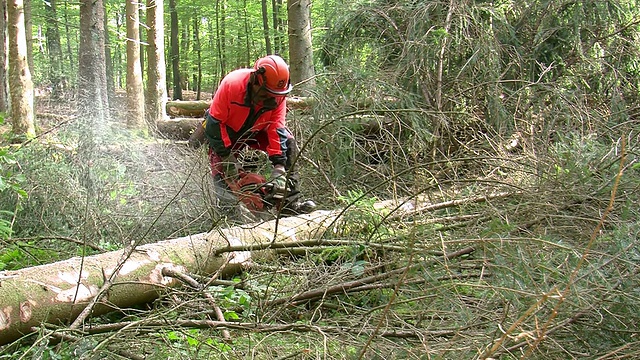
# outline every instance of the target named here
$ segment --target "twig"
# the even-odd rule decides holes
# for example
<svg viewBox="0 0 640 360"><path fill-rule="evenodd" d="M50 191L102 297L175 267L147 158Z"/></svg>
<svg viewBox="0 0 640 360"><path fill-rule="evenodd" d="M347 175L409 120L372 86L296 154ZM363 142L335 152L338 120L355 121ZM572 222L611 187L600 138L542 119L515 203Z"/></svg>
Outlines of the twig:
<svg viewBox="0 0 640 360"><path fill-rule="evenodd" d="M133 354L115 345L108 345L107 349L123 357L133 360L144 360L146 357L138 355L137 354ZM49 335L57 339L72 342L76 342L80 341L80 338L66 333L59 332L54 330L49 333ZM30 329L36 333L41 328L34 327Z"/></svg>
<svg viewBox="0 0 640 360"><path fill-rule="evenodd" d="M505 198L515 194L512 192L502 192L500 193L483 196L468 197L468 198L452 200L423 206L407 212L403 212L397 213L391 216L387 217L387 219L392 220L397 220L404 216L434 211L466 204L475 203L485 202L489 200Z"/></svg>
<svg viewBox="0 0 640 360"><path fill-rule="evenodd" d="M161 270L163 275L175 278L187 284L193 288L203 293L205 297L213 308L219 321L226 322L224 315L222 311L211 294L205 291L203 286L197 281L191 277L186 274L165 267ZM225 329L222 332L224 341L231 342L231 337L229 331Z"/></svg>
<svg viewBox="0 0 640 360"><path fill-rule="evenodd" d="M601 229L608 215L613 209L618 186L623 173L625 158L625 138L622 136L622 146L619 170L614 182L609 203L602 215L599 222L592 233L589 241L582 255L570 276L565 287L561 293L556 285L549 291L542 295L542 297L514 322L493 345L480 356L480 359L486 359L496 353L511 333L522 323L534 313L536 309L550 298L559 298L548 319L538 331L536 338L521 358L526 358L540 343L545 338L551 323L558 314L558 310L564 302L572 286L575 282L578 274L596 240Z"/></svg>
<svg viewBox="0 0 640 360"><path fill-rule="evenodd" d="M189 178L188 176L183 183L181 188L177 191L171 200L166 204L147 228L145 233L136 241L131 241L129 246L124 249L121 257L108 279L105 275L104 283L90 302L82 311L70 326L70 329L77 329L92 312L97 303L99 303L102 298L112 286L115 279L120 270L131 255L136 249L138 243L142 241L150 232L169 206L178 196L186 186ZM82 267L80 273L82 275ZM196 167L192 167L193 170Z"/></svg>
<svg viewBox="0 0 640 360"><path fill-rule="evenodd" d="M34 237L16 238L11 238L9 242L36 240L34 241L51 240L61 240L74 243L80 245L85 245L97 251L104 252L104 249L97 245L88 243L86 244L81 240L73 238L60 236L38 236Z"/></svg>
<svg viewBox="0 0 640 360"><path fill-rule="evenodd" d="M526 351L521 358L527 358L537 347L544 338L550 325L558 314L558 310L564 302L567 296L575 282L582 265L586 262L591 249L593 246L607 217L613 210L619 184L623 174L626 155L626 137L622 137L621 151L620 166L611 191L609 204L605 209L601 217L599 222L594 229L582 255L570 276L568 281L549 317L542 327L539 334L532 345Z"/></svg>
<svg viewBox="0 0 640 360"><path fill-rule="evenodd" d="M256 323L225 322L209 320L173 320L170 325L181 327L205 329L210 328L216 329L223 328L261 333L290 331L309 332L346 333L369 334L373 332L371 328L357 329L350 326L321 326L296 323L278 324ZM135 326L138 330L143 326L147 327L149 333L156 333L159 328L166 329L168 324L166 320L138 320L140 321L115 323L103 325L95 325L85 330L89 334L95 334L118 330L122 328ZM436 337L447 336L451 336L459 333L459 329L437 330L432 331L426 330L415 331L404 329L393 329L387 331L379 332L379 336L390 338L421 338L425 336L432 336Z"/></svg>
<svg viewBox="0 0 640 360"><path fill-rule="evenodd" d="M367 277L330 286L320 289L316 289L301 293L292 297L275 299L266 303L267 306L271 306L286 303L293 305L316 298L337 293L346 292L352 289L367 285L375 282L381 280L416 269L425 265L423 264L410 265L408 268L401 268L384 273ZM473 252L474 248L470 247L445 255L446 259L450 259Z"/></svg>

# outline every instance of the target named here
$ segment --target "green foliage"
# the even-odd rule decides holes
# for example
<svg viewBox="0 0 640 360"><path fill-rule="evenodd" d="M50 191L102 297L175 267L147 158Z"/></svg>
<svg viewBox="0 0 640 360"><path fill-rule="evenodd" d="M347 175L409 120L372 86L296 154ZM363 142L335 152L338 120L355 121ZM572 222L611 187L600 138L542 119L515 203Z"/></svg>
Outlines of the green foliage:
<svg viewBox="0 0 640 360"><path fill-rule="evenodd" d="M223 312L226 321L237 321L250 320L255 316L254 312L255 308L252 303L252 298L250 294L244 290L230 286L223 287L221 286L214 286L209 289L218 300L218 303L221 308L228 309Z"/></svg>
<svg viewBox="0 0 640 360"><path fill-rule="evenodd" d="M389 2L354 2L346 5L348 10L339 12L321 40L323 45L319 56L326 67L338 74L326 80L338 95L346 90L356 96L375 98L370 108L420 108L428 113L402 113L417 136L415 143L449 146L449 142L466 144L475 139L474 133L496 131L501 134L536 126L538 134L552 138L557 130L581 128L602 129L601 133L608 133L606 128L629 121L628 109L637 105L639 90L638 76L640 47L636 41L638 10L635 2L619 1L556 2L552 3L472 2L450 7L445 3L397 0ZM586 102L602 109L594 110L612 114L606 121L598 117L576 116L594 111L585 107ZM368 88L368 93L358 93L357 87ZM351 74L367 74L362 80ZM445 155L451 149L444 148Z"/></svg>
<svg viewBox="0 0 640 360"><path fill-rule="evenodd" d="M11 236L13 231L12 226L12 219L15 213L22 209L21 205L22 201L27 198L27 192L21 187L26 178L20 173L16 173L12 170L16 168L18 163L15 155L10 152L10 147L0 147L0 199L2 199L3 206L11 206L14 208L0 208L0 240L6 240Z"/></svg>
<svg viewBox="0 0 640 360"><path fill-rule="evenodd" d="M344 215L342 220L343 224L340 228L341 234L355 239L358 238L369 240L383 234L387 233L387 229L381 225L383 215L380 210L375 209L374 205L378 200L373 197L368 197L362 190L347 190L347 195L338 197L348 208Z"/></svg>

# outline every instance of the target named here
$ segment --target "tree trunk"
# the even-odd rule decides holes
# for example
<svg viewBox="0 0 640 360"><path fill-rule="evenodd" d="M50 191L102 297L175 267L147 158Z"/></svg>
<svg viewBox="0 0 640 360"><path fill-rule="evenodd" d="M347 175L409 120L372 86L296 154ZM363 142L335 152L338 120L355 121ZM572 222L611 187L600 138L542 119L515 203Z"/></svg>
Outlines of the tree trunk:
<svg viewBox="0 0 640 360"><path fill-rule="evenodd" d="M179 66L180 62L179 37L178 36L179 30L178 17L176 5L176 0L171 0L169 5L171 22L170 27L170 47L172 70L173 90L172 99L177 100L182 100L182 94L180 70Z"/></svg>
<svg viewBox="0 0 640 360"><path fill-rule="evenodd" d="M7 6L6 1L1 1L0 4L0 112L8 112L9 108L8 76L8 72L7 41Z"/></svg>
<svg viewBox="0 0 640 360"><path fill-rule="evenodd" d="M189 83L190 80L189 75L190 68L184 64L189 64L190 40L189 34L191 33L190 28L190 21L183 21L182 24L180 46L180 64L183 65L179 68L181 81L181 86L182 90L193 90Z"/></svg>
<svg viewBox="0 0 640 360"><path fill-rule="evenodd" d="M315 73L313 65L313 56L310 15L310 9L311 5L310 0L297 0L299 1L288 2L289 40L289 62L291 73L291 81L294 85L293 92L297 95L301 95L306 96L310 95L309 91L315 88Z"/></svg>
<svg viewBox="0 0 640 360"><path fill-rule="evenodd" d="M219 31L220 37L220 53L221 75L221 80L226 75L227 71L227 66L226 43L226 0L219 0L220 2L219 24L220 28Z"/></svg>
<svg viewBox="0 0 640 360"><path fill-rule="evenodd" d="M56 0L51 0L48 2L44 2L45 10L46 25L45 36L46 36L47 52L49 63L49 69L48 78L51 84L52 90L51 94L54 99L62 97L64 90L64 82L62 79L64 73L63 64L63 55L61 45L60 34L58 26L58 19L56 5Z"/></svg>
<svg viewBox="0 0 640 360"><path fill-rule="evenodd" d="M271 0L272 14L273 43L274 54L281 54L280 45L280 38L278 22L278 17L279 19L278 12L279 8L276 3L276 0Z"/></svg>
<svg viewBox="0 0 640 360"><path fill-rule="evenodd" d="M107 84L107 95L108 103L112 105L115 104L116 95L115 86L115 77L113 65L114 63L112 56L110 43L109 38L108 22L107 21L108 17L107 8L106 4L103 4L104 8L104 14L105 14L103 23L105 35L105 73Z"/></svg>
<svg viewBox="0 0 640 360"><path fill-rule="evenodd" d="M122 64L122 41L116 41L114 47L113 64ZM122 24L121 19L125 17L121 13L122 10L118 8L114 17L115 19L116 27L115 31L118 35L122 33ZM117 66L117 72L114 72L115 87L120 89L124 87L122 80L123 79L122 72L122 66Z"/></svg>
<svg viewBox="0 0 640 360"><path fill-rule="evenodd" d="M200 100L201 98L202 67L202 53L199 29L200 29L201 16L196 15L194 18L194 29L193 33L194 39L193 49L196 55L196 61L194 65L195 69L194 74L194 88L196 91L196 100Z"/></svg>
<svg viewBox="0 0 640 360"><path fill-rule="evenodd" d="M203 120L202 118L177 118L173 119L156 122L156 130L158 134L164 138L180 141L188 140L195 129L202 124Z"/></svg>
<svg viewBox="0 0 640 360"><path fill-rule="evenodd" d="M43 323L63 323L74 319L87 305L107 278L111 276L118 264L124 262L106 296L92 314L96 315L150 301L159 296L164 287L177 285L176 279L162 276L163 268L182 272L209 275L221 270L228 274L239 271L242 265L250 262L252 257L266 256L264 251L239 251L228 253L216 251L229 246L251 246L266 248L275 238L276 242L297 241L320 237L334 222L339 212L318 211L311 214L272 221L249 227L234 227L140 246L124 261L123 250L82 258L77 257L68 260L15 271L0 271L0 346L13 341L25 334L33 333L33 328Z"/></svg>
<svg viewBox="0 0 640 360"><path fill-rule="evenodd" d="M79 139L77 156L80 167L80 183L86 190L88 196L94 196L93 179L91 175L91 165L96 152L96 144L106 132L106 125L110 120L108 97L107 91L104 28L104 6L102 0L81 0L80 5L80 42L78 48L78 111L81 115L75 124L81 134Z"/></svg>
<svg viewBox="0 0 640 360"><path fill-rule="evenodd" d="M144 94L141 69L140 58L139 15L139 6L137 0L127 0L126 4L127 52L127 84L126 88L127 96L127 127L134 129L140 129L144 128L145 121L144 110Z"/></svg>
<svg viewBox="0 0 640 360"><path fill-rule="evenodd" d="M211 99L206 100L192 101L167 101L166 108L168 114L173 117L198 117L200 118L204 116L204 111L210 107ZM287 109L309 110L316 102L315 98L307 97L287 97Z"/></svg>
<svg viewBox="0 0 640 360"><path fill-rule="evenodd" d="M12 133L25 136L29 138L35 137L34 113L33 104L33 85L27 57L27 51L24 22L23 4L22 0L11 0L7 2L8 18L9 52L9 88L11 103L11 117Z"/></svg>
<svg viewBox="0 0 640 360"><path fill-rule="evenodd" d="M102 0L81 0L80 5L80 41L78 51L79 60L78 81L78 88L79 110L83 115L82 117L96 126L109 120L106 72L104 29L104 8Z"/></svg>
<svg viewBox="0 0 640 360"><path fill-rule="evenodd" d="M31 0L23 0L24 14L24 25L26 42L27 60L28 65L31 73L33 74L34 70L33 49L33 41L34 43L33 35L32 8L31 4Z"/></svg>
<svg viewBox="0 0 640 360"><path fill-rule="evenodd" d="M71 26L69 22L69 12L68 1L64 0L64 9L63 13L66 38L66 57L69 62L69 69L72 73L75 69L75 58L74 54L71 49L71 43L72 45L71 36L72 33L70 28ZM78 49L78 53L81 51ZM81 4L81 9L83 6ZM82 22L82 20L79 21Z"/></svg>
<svg viewBox="0 0 640 360"><path fill-rule="evenodd" d="M145 78L144 71L146 70L144 65L145 63L145 59L146 51L145 47L148 41L145 38L145 33L144 26L138 26L139 52L140 56L139 57L139 61L141 69L140 74L141 79ZM146 23L145 15L146 7L145 9L146 2L136 2L138 9L138 25L142 23Z"/></svg>
<svg viewBox="0 0 640 360"><path fill-rule="evenodd" d="M261 0L261 5L262 17L264 36L266 47L266 54L269 55L273 54L272 51L271 43L269 33L268 14L267 9L267 5L266 0Z"/></svg>
<svg viewBox="0 0 640 360"><path fill-rule="evenodd" d="M147 0L148 52L148 72L147 95L146 101L147 107L146 111L148 124L155 127L156 123L167 118L166 110L167 98L165 58L164 57L164 20L163 16L164 0Z"/></svg>
<svg viewBox="0 0 640 360"><path fill-rule="evenodd" d="M167 113L172 116L177 117L198 117L202 118L204 115L204 111L210 107L211 101L209 98L209 100L189 101L171 101L167 102Z"/></svg>

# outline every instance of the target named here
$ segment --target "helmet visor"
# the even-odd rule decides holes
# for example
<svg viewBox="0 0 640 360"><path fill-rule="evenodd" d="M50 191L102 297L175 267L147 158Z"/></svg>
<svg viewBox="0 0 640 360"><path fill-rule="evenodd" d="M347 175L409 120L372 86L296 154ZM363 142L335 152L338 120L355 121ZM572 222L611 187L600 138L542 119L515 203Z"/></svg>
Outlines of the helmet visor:
<svg viewBox="0 0 640 360"><path fill-rule="evenodd" d="M289 93L293 88L294 87L290 84L287 84L287 86L285 88L277 90L271 88L267 85L264 87L266 91L272 94L277 95L285 95Z"/></svg>

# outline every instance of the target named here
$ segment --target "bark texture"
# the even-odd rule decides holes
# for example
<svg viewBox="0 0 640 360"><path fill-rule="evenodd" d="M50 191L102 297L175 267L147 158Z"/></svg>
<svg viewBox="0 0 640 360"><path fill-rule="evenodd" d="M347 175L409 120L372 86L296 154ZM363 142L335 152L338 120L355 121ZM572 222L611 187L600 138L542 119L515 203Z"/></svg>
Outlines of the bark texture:
<svg viewBox="0 0 640 360"><path fill-rule="evenodd" d="M318 211L311 214L285 218L275 221L223 229L215 229L210 232L139 246L128 259L123 259L123 250L82 258L73 258L65 261L14 271L0 271L0 345L10 343L25 334L33 333L32 328L44 323L67 323L75 318L84 309L119 263L124 262L107 296L94 311L93 315L98 315L112 310L150 301L158 296L164 287L177 285L176 279L161 275L163 269L206 275L216 273L225 263L224 272L236 272L252 258L266 255L263 250L220 253L221 248L242 245L262 247L273 242L296 241L320 237L334 222L339 212Z"/></svg>
<svg viewBox="0 0 640 360"><path fill-rule="evenodd" d="M148 33L147 37L148 45L148 70L146 108L147 122L152 125L167 118L166 109L167 98L166 77L166 67L164 53L164 38L163 34L164 26L164 0L147 0L147 21Z"/></svg>
<svg viewBox="0 0 640 360"><path fill-rule="evenodd" d="M144 99L144 95L141 64L140 39L139 22L139 3L134 0L127 0L126 5L127 53L127 70L126 79L127 101L127 125L131 128L140 129L144 127L145 122Z"/></svg>
<svg viewBox="0 0 640 360"><path fill-rule="evenodd" d="M289 47L291 81L294 85L294 94L305 96L311 95L310 91L314 89L315 85L315 73L313 63L313 55L310 12L311 0L297 0L299 1L287 2L288 23Z"/></svg>
<svg viewBox="0 0 640 360"><path fill-rule="evenodd" d="M176 118L174 119L166 120L157 122L156 125L157 134L163 138L175 140L188 140L195 129L202 124L202 118Z"/></svg>
<svg viewBox="0 0 640 360"><path fill-rule="evenodd" d="M176 117L195 117L204 118L204 111L209 108L212 100L208 100L180 101L168 101L166 105L166 109L169 116ZM310 110L311 107L316 104L316 99L311 97L291 97L287 97L287 108L289 109Z"/></svg>
<svg viewBox="0 0 640 360"><path fill-rule="evenodd" d="M22 0L12 0L7 2L8 19L9 69L9 81L10 99L11 103L10 110L12 129L13 133L19 135L25 135L30 138L35 136L35 130L33 106L33 85L28 60L27 43L26 43L24 19L24 5Z"/></svg>

